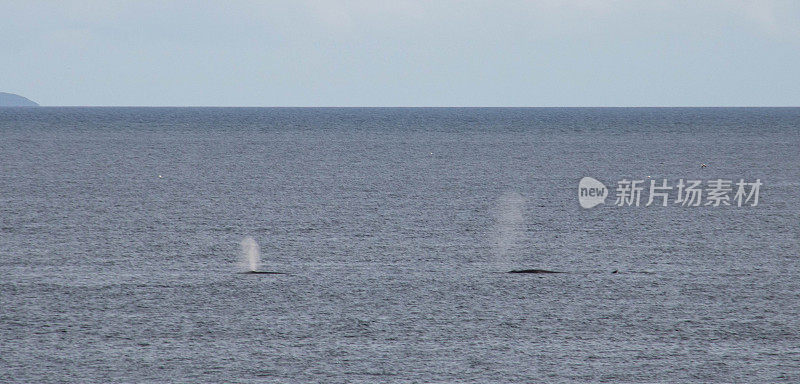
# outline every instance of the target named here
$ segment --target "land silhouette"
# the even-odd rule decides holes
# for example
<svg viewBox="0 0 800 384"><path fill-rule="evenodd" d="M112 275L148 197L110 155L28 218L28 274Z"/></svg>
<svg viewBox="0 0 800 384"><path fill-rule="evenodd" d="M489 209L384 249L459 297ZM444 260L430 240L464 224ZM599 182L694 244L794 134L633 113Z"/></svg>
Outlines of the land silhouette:
<svg viewBox="0 0 800 384"><path fill-rule="evenodd" d="M0 107L9 107L32 106L39 106L39 104L26 98L22 96L10 93L0 92Z"/></svg>

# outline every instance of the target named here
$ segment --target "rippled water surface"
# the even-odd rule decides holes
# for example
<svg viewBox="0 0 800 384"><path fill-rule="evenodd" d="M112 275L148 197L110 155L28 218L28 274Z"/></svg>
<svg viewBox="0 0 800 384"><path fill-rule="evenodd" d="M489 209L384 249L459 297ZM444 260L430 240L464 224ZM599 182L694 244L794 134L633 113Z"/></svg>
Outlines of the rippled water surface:
<svg viewBox="0 0 800 384"><path fill-rule="evenodd" d="M0 382L497 382L570 381L799 382L800 370L800 109L362 109L4 108L0 117ZM722 179L763 181L758 206L614 206L614 187L622 178L647 180ZM586 211L578 205L578 180L591 175L612 189L606 203ZM261 268L286 275L242 275L239 244L248 235L261 245ZM523 276L504 272L519 268L542 268L567 273Z"/></svg>

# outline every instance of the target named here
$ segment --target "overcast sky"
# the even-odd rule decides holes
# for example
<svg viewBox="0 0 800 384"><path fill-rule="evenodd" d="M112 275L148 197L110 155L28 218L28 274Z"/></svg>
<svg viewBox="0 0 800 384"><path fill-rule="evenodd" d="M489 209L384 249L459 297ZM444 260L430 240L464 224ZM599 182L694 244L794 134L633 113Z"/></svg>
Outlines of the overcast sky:
<svg viewBox="0 0 800 384"><path fill-rule="evenodd" d="M800 2L796 1L532 1L169 1L0 1L0 91L18 93L44 105L261 106L800 106Z"/></svg>

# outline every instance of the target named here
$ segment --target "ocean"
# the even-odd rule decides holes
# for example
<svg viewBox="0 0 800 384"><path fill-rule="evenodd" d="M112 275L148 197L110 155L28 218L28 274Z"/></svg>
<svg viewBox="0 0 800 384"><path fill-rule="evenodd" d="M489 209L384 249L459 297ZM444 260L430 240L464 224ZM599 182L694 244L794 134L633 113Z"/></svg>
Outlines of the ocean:
<svg viewBox="0 0 800 384"><path fill-rule="evenodd" d="M0 108L0 382L242 382L503 382L800 382L800 108L39 108ZM605 201L588 210L579 204L579 180L590 176L608 189ZM284 274L246 274L240 243L250 236L260 246L260 269ZM688 180L702 180L700 205L680 203L677 185ZM731 181L726 201L709 205L713 180ZM652 182L670 186L668 199L647 204ZM639 207L623 193L630 180L643 187ZM553 274L511 274L507 271L532 268L564 272ZM735 200L739 181L749 194Z"/></svg>

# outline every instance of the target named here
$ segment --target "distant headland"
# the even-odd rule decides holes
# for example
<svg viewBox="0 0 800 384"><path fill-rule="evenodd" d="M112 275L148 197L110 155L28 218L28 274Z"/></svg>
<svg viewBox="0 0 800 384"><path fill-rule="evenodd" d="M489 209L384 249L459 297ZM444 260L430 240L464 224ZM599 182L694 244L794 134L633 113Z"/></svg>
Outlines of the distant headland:
<svg viewBox="0 0 800 384"><path fill-rule="evenodd" d="M40 105L24 97L14 94L10 93L0 92L0 107L11 107L38 106Z"/></svg>

